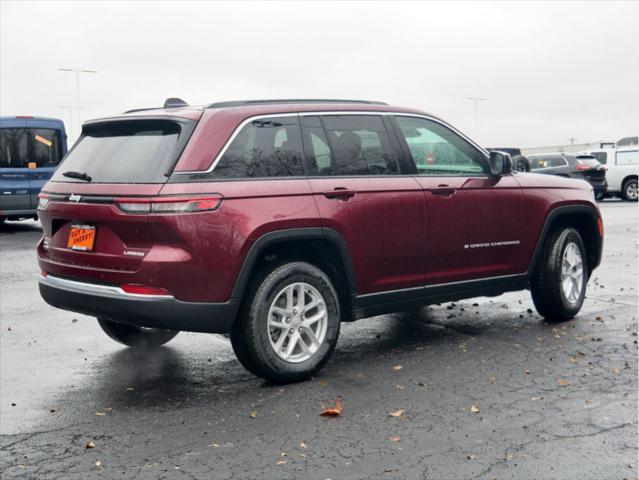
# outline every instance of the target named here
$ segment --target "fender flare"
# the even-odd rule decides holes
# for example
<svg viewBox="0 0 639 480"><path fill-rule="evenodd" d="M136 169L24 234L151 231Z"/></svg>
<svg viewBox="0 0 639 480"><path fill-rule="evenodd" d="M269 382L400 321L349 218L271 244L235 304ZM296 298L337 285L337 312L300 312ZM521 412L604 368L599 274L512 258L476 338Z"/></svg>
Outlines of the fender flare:
<svg viewBox="0 0 639 480"><path fill-rule="evenodd" d="M244 260L230 298L242 298L252 272L261 252L270 245L283 241L300 240L328 240L336 247L340 255L346 276L347 283L350 295L356 295L356 291L355 276L350 254L345 240L337 231L331 228L321 227L307 227L303 228L294 228L272 231L265 234L258 238L250 248Z"/></svg>
<svg viewBox="0 0 639 480"><path fill-rule="evenodd" d="M598 221L600 215L596 208L591 205L585 205L569 205L554 207L547 216L528 268L527 276L530 278L533 274L543 249L544 244L554 221L559 218L576 214L586 214L590 216L595 231L598 232ZM589 252L592 260L592 265L589 265L591 272L598 266L601 260L603 245L603 237L596 235L595 238L599 240L593 247L593 251Z"/></svg>

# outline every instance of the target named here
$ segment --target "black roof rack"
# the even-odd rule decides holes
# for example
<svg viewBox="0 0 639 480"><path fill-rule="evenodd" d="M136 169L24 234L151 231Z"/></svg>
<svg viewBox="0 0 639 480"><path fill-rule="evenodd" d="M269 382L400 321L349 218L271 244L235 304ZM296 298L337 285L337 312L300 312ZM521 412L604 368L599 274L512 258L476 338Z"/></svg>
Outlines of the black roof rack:
<svg viewBox="0 0 639 480"><path fill-rule="evenodd" d="M179 98L175 98L167 98L164 103L163 107L154 107L140 108L128 110L124 112L125 114L138 112L159 109L175 108L189 106L187 102Z"/></svg>
<svg viewBox="0 0 639 480"><path fill-rule="evenodd" d="M301 104L308 103L331 104L341 103L350 104L361 104L384 105L388 105L384 102L377 101L357 100L331 99L275 99L271 100L246 100L232 101L216 102L207 106L207 108L225 108L243 106L265 105L276 104Z"/></svg>

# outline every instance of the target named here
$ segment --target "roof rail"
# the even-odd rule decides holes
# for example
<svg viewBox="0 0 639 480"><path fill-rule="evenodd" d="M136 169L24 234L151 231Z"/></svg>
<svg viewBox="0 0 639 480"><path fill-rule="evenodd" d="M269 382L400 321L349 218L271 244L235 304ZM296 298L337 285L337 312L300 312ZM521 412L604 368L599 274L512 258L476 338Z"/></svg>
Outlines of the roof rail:
<svg viewBox="0 0 639 480"><path fill-rule="evenodd" d="M207 108L224 108L244 106L280 104L300 104L309 103L332 104L340 103L351 104L361 104L384 105L388 105L384 102L377 101L357 100L331 99L274 99L272 100L248 100L230 101L216 102L207 106Z"/></svg>
<svg viewBox="0 0 639 480"><path fill-rule="evenodd" d="M188 106L188 103L183 100L179 98L171 97L173 98L167 98L164 103L163 107L154 107L140 108L128 110L124 112L125 114L138 112L152 110L161 109L174 108Z"/></svg>

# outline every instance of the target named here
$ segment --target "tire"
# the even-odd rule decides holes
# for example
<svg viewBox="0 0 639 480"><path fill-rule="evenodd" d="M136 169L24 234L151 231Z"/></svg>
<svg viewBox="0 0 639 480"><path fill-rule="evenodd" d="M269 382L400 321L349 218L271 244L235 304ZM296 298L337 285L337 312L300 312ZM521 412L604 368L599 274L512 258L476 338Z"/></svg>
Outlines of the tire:
<svg viewBox="0 0 639 480"><path fill-rule="evenodd" d="M543 316L548 322L560 322L574 318L580 310L584 301L589 272L587 268L586 251L580 234L574 228L560 228L551 233L545 243L540 260L531 281L531 290L533 302L539 314ZM580 258L581 281L569 279L579 271L578 261ZM571 261L571 254L566 252L569 248L571 252L576 252ZM575 266L563 269L571 263ZM566 270L571 274L563 275ZM570 294L566 293L566 289L570 290Z"/></svg>
<svg viewBox="0 0 639 480"><path fill-rule="evenodd" d="M624 182L622 189L622 196L624 200L628 201L632 201L636 202L638 199L638 182L637 178L630 178Z"/></svg>
<svg viewBox="0 0 639 480"><path fill-rule="evenodd" d="M242 312L234 324L231 334L233 348L239 360L245 368L254 374L275 383L289 383L305 380L321 369L328 360L336 345L340 327L340 307L337 293L330 279L323 271L306 262L290 262L275 267L259 275L250 285ZM316 317L316 322L306 323ZM310 316L305 318L304 311ZM287 356L290 345L292 350ZM291 300L287 306L289 295Z"/></svg>
<svg viewBox="0 0 639 480"><path fill-rule="evenodd" d="M111 338L120 343L130 347L158 347L168 342L177 335L179 331L138 327L114 321L103 317L99 317L98 322L103 331Z"/></svg>

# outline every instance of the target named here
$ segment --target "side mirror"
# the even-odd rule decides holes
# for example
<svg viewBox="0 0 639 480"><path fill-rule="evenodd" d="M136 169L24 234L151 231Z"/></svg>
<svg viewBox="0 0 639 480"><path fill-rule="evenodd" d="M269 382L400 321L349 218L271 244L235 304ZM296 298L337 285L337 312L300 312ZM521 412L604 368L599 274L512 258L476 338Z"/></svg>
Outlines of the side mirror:
<svg viewBox="0 0 639 480"><path fill-rule="evenodd" d="M489 166L491 175L498 177L511 173L512 169L512 160L509 154L504 152L498 151L491 151L489 159Z"/></svg>

